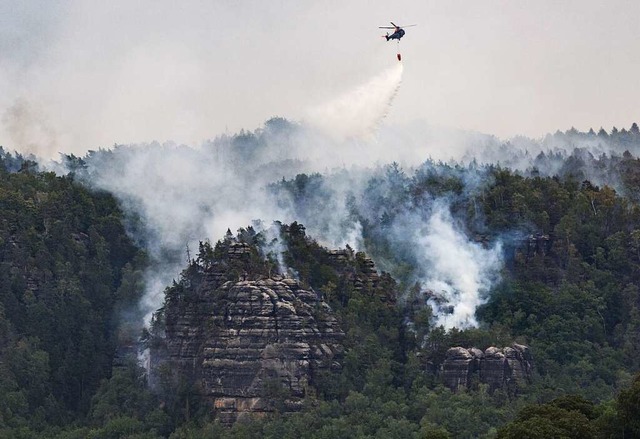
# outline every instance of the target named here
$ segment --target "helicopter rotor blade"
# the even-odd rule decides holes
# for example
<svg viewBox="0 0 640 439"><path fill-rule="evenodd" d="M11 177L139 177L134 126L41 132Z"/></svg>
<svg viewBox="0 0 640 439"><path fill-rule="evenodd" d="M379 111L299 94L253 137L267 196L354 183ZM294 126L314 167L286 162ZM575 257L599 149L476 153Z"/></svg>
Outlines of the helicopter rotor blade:
<svg viewBox="0 0 640 439"><path fill-rule="evenodd" d="M395 27L387 26L382 26L378 28L382 29L395 29Z"/></svg>
<svg viewBox="0 0 640 439"><path fill-rule="evenodd" d="M392 22L389 22L395 27L399 27L396 25Z"/></svg>

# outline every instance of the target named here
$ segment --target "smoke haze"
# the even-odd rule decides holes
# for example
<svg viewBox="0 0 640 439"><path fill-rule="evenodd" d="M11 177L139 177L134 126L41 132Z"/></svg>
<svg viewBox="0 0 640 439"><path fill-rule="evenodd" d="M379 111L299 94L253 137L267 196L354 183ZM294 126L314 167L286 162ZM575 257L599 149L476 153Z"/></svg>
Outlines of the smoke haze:
<svg viewBox="0 0 640 439"><path fill-rule="evenodd" d="M410 200L407 196L421 180L454 178L463 182L461 197L471 196L491 184L481 163L501 162L523 171L552 176L561 171L569 152L574 157L585 156L579 171L608 184L616 181L616 174L597 165L593 153L605 151L613 155L616 147L609 139L572 133L555 135L538 142L522 138L504 144L491 136L463 132L449 133L422 127L399 139L383 126L364 133L362 138L341 139L327 135L317 128L273 118L257 131L218 137L197 148L169 143L122 146L90 153L86 158L87 170L80 177L89 185L115 194L128 214L130 231L149 252L152 262L147 281L147 290L142 306L147 321L163 301L162 290L178 275L186 261L186 248L196 249L199 240L219 240L225 232L261 222L257 230L265 233L268 245L263 251L275 258L282 273L287 271L282 256L284 250L278 231L269 225L275 221L303 223L311 236L330 248L350 246L371 253L380 268L419 284L436 313L437 322L447 328L476 326L475 309L486 300L491 289L498 281L503 262L500 242L494 242L487 247L472 240L470 233L451 211L456 199L427 193L422 200ZM389 80L381 90L377 80L364 82L372 85L372 95L382 90L389 100L379 99L377 109L360 115L355 126L376 127L387 108L397 83ZM448 154L455 154L466 166L418 161L442 149ZM370 247L365 238L363 224L367 224L369 238L388 243L388 251L381 253ZM404 166L379 164L385 158L407 158ZM412 266L410 274L395 272L400 262ZM354 92L367 94L361 84ZM484 229L479 215L476 230Z"/></svg>
<svg viewBox="0 0 640 439"><path fill-rule="evenodd" d="M605 3L594 0L542 1L525 3L496 0L477 2L428 2L412 0L375 3L359 0L348 2L265 2L254 0L231 2L182 1L179 5L169 0L92 2L34 0L27 2L0 0L0 119L19 101L37 109L18 131L0 124L0 142L4 147L51 158L60 151L76 153L120 143L139 143L170 140L195 146L215 133L236 132L245 127L255 127L276 113L298 120L306 117L308 107L367 81L395 61L396 43L381 40L379 26L393 22L417 23L401 41L405 70L402 89L388 122L401 126L424 119L432 125L488 132L507 138L521 133L536 138L559 127L595 128L630 125L629 115L638 114L640 65L634 55L640 31L635 19L640 13L639 3L620 0ZM38 133L43 125L55 130L56 140L40 142ZM36 133L25 139L17 133Z"/></svg>
<svg viewBox="0 0 640 439"><path fill-rule="evenodd" d="M333 164L331 152L344 147L344 143L332 141L315 130L293 125L283 120L273 119L257 134L247 133L230 138L225 135L198 148L170 143L122 146L90 153L87 157L87 169L80 177L89 185L116 194L131 219L129 226L131 232L148 251L153 262L147 278L148 289L142 304L146 322L163 301L162 291L184 266L186 248L197 248L198 241L208 239L216 240L222 237L227 229L236 230L260 219L265 225L277 221L293 222L299 217L295 212L276 202L266 191L267 185L281 178L294 176L297 172L319 170ZM361 86L351 95L366 99L367 95L377 97L366 102L369 111L344 122L341 126L350 133L350 142L364 142L363 136L371 139L374 130L384 117L399 84L401 68L397 68ZM348 244L357 247L359 225L355 223L336 225L345 219L339 216L310 228L326 243L341 246ZM280 243L272 228L264 229L272 246L266 251L275 253L282 272L287 271L282 262ZM313 160L315 155L308 152L309 145L324 144L320 156L325 160ZM333 215L345 210L343 204Z"/></svg>
<svg viewBox="0 0 640 439"><path fill-rule="evenodd" d="M561 126L612 125L637 112L639 65L631 55L640 36L634 13L640 6L603 4L593 1L558 6L549 0L526 6L502 1L489 8L483 3L442 2L438 4L410 1L393 6L411 12L411 21L419 23L402 41L403 63L395 61L396 45L380 40L377 27L397 18L388 16L387 5L359 1L344 3L293 2L171 2L80 2L69 0L58 2L0 2L0 141L4 147L54 158L59 152L79 153L120 143L128 144L87 154L86 184L115 193L128 215L128 230L148 251L152 260L143 307L146 318L162 303L162 290L184 265L186 248L195 249L200 239L218 240L229 229L245 227L255 220L305 223L309 234L329 246L369 250L364 232L372 223L396 242L376 262L384 269L392 269L394 260L412 261L411 279L445 298L452 314L435 304L439 322L448 327L475 325L473 313L497 279L501 263L499 242L485 248L472 241L451 207L453 200L429 195L415 206L402 197L430 159L475 166L495 162L529 174L552 175L569 170L563 159L580 147L580 174L596 183L621 187L613 172L598 166L598 156L616 150L607 136L570 133L535 139L519 137L507 142L473 130L481 129L507 136L522 133L537 136ZM466 192L487 184L481 172L468 172L463 178ZM255 132L238 131L243 127L254 127L273 114L283 114L300 124L273 118ZM450 172L446 166L433 166L428 172ZM273 255L282 254L273 234Z"/></svg>

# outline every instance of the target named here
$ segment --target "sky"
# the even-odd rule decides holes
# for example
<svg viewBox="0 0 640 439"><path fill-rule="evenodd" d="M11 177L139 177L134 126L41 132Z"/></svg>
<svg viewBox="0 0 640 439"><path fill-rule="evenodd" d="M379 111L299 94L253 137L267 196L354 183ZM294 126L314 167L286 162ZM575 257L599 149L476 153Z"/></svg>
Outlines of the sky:
<svg viewBox="0 0 640 439"><path fill-rule="evenodd" d="M0 144L8 149L48 156L131 143L169 140L193 145L226 132L258 128L272 115L303 121L318 107L372 79L396 64L396 52L401 51L404 65L402 83L385 123L399 126L416 122L493 134L505 139L519 134L537 138L558 129L621 128L640 120L640 1L549 0L420 0L370 1L252 0L220 1L116 0L107 2L63 0L0 0ZM408 29L399 46L380 37L387 22L418 25Z"/></svg>

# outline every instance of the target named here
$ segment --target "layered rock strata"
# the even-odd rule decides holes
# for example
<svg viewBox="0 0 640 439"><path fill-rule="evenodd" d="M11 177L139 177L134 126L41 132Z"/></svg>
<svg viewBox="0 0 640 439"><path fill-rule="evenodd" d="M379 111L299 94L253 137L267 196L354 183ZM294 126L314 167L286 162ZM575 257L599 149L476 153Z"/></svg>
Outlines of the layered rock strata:
<svg viewBox="0 0 640 439"><path fill-rule="evenodd" d="M454 390L469 387L473 378L477 377L480 382L488 385L491 390L502 388L515 392L530 380L533 366L533 361L528 347L520 344L513 344L512 346L503 348L489 347L484 352L475 348L468 349L460 347L453 347L448 350L442 368L442 374L445 385Z"/></svg>
<svg viewBox="0 0 640 439"><path fill-rule="evenodd" d="M269 398L274 390L280 391L288 410L294 410L306 393L308 385L320 371L340 368L339 359L342 353L341 341L344 336L330 310L313 291L302 289L296 281L291 279L266 279L257 281L227 282L217 291L219 295L215 311L211 313L208 323L210 327L209 334L202 345L201 383L203 395L212 400L221 421L229 424L244 413L261 413L273 410L273 402Z"/></svg>
<svg viewBox="0 0 640 439"><path fill-rule="evenodd" d="M173 379L175 385L186 380L191 388L212 405L217 419L228 425L247 415L259 416L275 410L292 411L299 409L310 385L324 371L339 370L343 351L342 342L344 336L329 306L311 288L303 288L297 280L278 276L269 276L257 266L254 250L250 246L235 243L228 246L222 259L209 262L194 261L180 281L167 290L166 302L158 317L163 319L163 333L151 343L150 358L151 367L150 380L152 385L158 385L161 380Z"/></svg>

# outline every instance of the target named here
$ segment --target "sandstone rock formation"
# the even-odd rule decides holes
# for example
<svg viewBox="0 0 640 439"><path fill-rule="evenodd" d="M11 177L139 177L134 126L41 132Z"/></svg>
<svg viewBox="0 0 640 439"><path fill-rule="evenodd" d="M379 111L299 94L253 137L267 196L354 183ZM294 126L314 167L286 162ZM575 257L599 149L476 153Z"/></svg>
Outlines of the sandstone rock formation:
<svg viewBox="0 0 640 439"><path fill-rule="evenodd" d="M487 384L491 390L502 388L515 393L530 380L533 365L533 361L528 346L513 343L512 347L501 348L489 347L484 352L475 348L452 347L448 350L442 368L443 379L446 386L454 390L470 387L472 377L477 377L479 382Z"/></svg>
<svg viewBox="0 0 640 439"><path fill-rule="evenodd" d="M442 369L443 378L446 386L453 389L470 387L472 376L480 370L480 364L483 354L481 350L473 348L467 349L460 347L453 347L448 350Z"/></svg>
<svg viewBox="0 0 640 439"><path fill-rule="evenodd" d="M246 415L260 415L277 409L291 411L298 409L308 390L320 373L339 369L344 335L329 307L316 292L293 279L269 274L255 248L244 244L233 242L223 248L215 248L219 258L194 261L178 283L167 291L166 304L157 317L164 325L162 333L151 344L151 382L157 384L168 375L178 382L187 376L193 389L214 408L215 416L227 425Z"/></svg>
<svg viewBox="0 0 640 439"><path fill-rule="evenodd" d="M233 422L238 413L249 412L263 412L273 410L267 397L268 387L279 387L287 398L286 403L294 408L299 399L304 397L309 383L322 370L341 367L338 361L342 352L341 340L344 336L330 310L313 291L302 289L296 281L291 279L267 279L257 281L227 282L217 291L219 295L216 308L209 316L210 331L202 346L201 382L203 394L212 400L222 422Z"/></svg>
<svg viewBox="0 0 640 439"><path fill-rule="evenodd" d="M364 253L360 252L355 253L349 248L342 250L332 250L328 252L329 259L332 266L345 280L353 285L354 290L358 292L367 291L371 293L376 293L381 300L391 305L395 305L396 301L394 284L396 283L388 273L379 274L376 269L373 260L367 257Z"/></svg>

